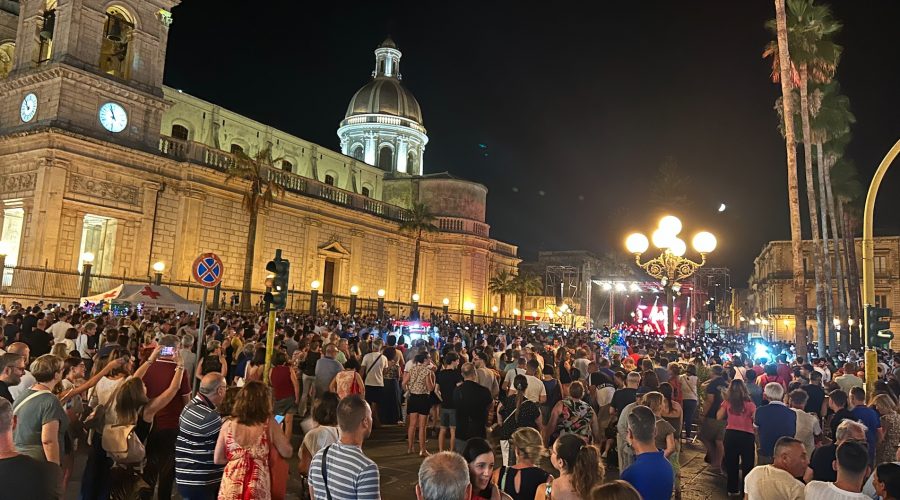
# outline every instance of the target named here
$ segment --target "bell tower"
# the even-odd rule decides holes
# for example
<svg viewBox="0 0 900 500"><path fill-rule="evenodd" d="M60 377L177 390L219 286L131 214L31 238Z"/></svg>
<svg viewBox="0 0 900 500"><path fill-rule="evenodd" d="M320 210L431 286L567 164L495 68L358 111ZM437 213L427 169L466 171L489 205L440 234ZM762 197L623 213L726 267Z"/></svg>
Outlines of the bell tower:
<svg viewBox="0 0 900 500"><path fill-rule="evenodd" d="M163 98L162 85L168 30L172 20L171 10L181 0L20 0L14 54L11 70L5 79L0 79L0 134L45 127L56 127L108 141L145 149L157 149L162 114L167 106Z"/></svg>

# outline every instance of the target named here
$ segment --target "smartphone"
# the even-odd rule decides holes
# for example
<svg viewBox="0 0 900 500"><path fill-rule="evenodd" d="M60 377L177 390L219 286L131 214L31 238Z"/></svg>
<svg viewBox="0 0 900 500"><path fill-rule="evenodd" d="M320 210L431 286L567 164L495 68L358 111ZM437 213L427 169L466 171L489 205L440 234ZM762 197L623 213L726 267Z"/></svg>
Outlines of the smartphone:
<svg viewBox="0 0 900 500"><path fill-rule="evenodd" d="M161 356L174 356L175 352L175 347L162 347L160 353Z"/></svg>
<svg viewBox="0 0 900 500"><path fill-rule="evenodd" d="M275 415L274 418L277 423L280 424L284 421L285 416L283 415Z"/></svg>

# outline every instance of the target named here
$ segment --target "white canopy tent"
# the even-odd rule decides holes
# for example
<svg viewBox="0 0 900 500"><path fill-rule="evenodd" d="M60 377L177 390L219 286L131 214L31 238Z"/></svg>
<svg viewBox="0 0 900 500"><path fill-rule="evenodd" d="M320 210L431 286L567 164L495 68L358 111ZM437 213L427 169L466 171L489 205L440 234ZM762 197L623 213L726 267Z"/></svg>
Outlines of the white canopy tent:
<svg viewBox="0 0 900 500"><path fill-rule="evenodd" d="M167 287L162 285L132 284L122 284L104 293L80 298L80 304L87 302L96 304L102 302L121 304L128 303L133 305L142 304L144 308L167 309L173 309L178 311L199 312L200 304L186 300Z"/></svg>

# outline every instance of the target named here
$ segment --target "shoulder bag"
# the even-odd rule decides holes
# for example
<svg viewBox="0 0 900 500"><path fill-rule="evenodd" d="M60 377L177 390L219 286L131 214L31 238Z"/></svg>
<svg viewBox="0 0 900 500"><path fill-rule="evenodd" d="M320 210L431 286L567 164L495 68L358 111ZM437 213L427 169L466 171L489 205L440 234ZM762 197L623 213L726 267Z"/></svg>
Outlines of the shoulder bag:
<svg viewBox="0 0 900 500"><path fill-rule="evenodd" d="M321 470L326 496L328 500L333 500L330 491L328 487L327 478L327 467L326 463L327 455L331 445L328 445L323 451L321 465Z"/></svg>

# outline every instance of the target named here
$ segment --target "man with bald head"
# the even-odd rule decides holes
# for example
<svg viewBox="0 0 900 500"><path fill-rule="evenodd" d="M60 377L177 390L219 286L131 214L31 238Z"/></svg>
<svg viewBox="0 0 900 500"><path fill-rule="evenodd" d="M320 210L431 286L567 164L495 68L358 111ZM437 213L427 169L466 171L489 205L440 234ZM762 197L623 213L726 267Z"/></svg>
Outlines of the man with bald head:
<svg viewBox="0 0 900 500"><path fill-rule="evenodd" d="M27 369L21 375L20 382L16 385L9 387L9 391L15 401L22 394L32 387L37 382L32 373L27 368L30 363L30 349L27 344L20 342L14 342L8 346L7 353L18 354L24 358L24 365Z"/></svg>
<svg viewBox="0 0 900 500"><path fill-rule="evenodd" d="M221 417L215 408L224 400L227 384L220 372L210 372L201 379L199 391L183 410L179 420L179 427L175 450L175 478L178 491L184 500L207 499L216 499L224 467L215 464L213 458L216 442L222 423Z"/></svg>

